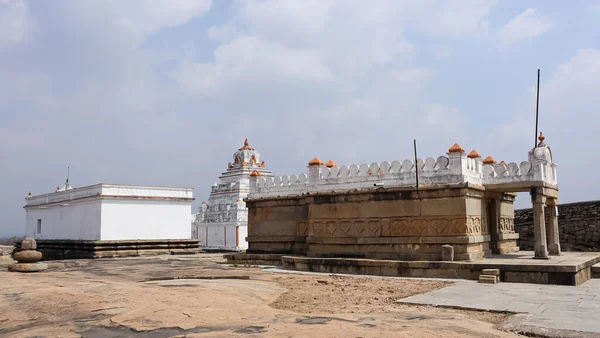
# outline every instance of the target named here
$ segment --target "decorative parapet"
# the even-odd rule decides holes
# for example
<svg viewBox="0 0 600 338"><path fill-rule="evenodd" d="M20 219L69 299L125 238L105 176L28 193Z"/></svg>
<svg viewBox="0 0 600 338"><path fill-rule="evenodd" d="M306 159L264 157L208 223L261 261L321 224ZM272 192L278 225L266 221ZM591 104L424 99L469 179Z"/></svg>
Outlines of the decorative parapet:
<svg viewBox="0 0 600 338"><path fill-rule="evenodd" d="M513 162L507 164L503 160L500 164L495 162L483 165L483 179L484 185L512 184L517 183L532 183L530 184L543 183L557 185L557 165L552 162L552 156L551 149L543 142L545 138L540 132L540 142L537 147L529 151L528 161L524 161L519 164Z"/></svg>
<svg viewBox="0 0 600 338"><path fill-rule="evenodd" d="M480 158L469 158L461 147L456 144L448 151L447 156L441 156L436 159L431 157L424 159L418 159L416 164L410 160L354 165L348 165L339 166L331 161L326 166L320 159L315 158L309 162L308 174L290 175L271 177L250 177L250 197L255 198L275 196L295 195L323 191L359 189L371 189L377 187L400 187L416 185L416 173L418 169L419 184L425 185L434 184L462 183L466 182L481 185L482 169L482 162Z"/></svg>
<svg viewBox="0 0 600 338"><path fill-rule="evenodd" d="M324 164L320 159L316 158L309 162L308 174L290 175L271 177L256 176L250 177L250 198L272 197L329 191L338 191L360 189L375 189L381 187L415 187L418 173L419 185L452 184L469 183L482 186L525 182L533 184L540 183L556 184L556 165L551 162L551 155L547 146L538 146L530 152L529 160L518 165L514 163L498 163L490 156L485 160L474 150L468 156L460 145L455 144L449 150L446 156L435 158L418 159L416 164L411 160L385 162L368 164L333 166Z"/></svg>

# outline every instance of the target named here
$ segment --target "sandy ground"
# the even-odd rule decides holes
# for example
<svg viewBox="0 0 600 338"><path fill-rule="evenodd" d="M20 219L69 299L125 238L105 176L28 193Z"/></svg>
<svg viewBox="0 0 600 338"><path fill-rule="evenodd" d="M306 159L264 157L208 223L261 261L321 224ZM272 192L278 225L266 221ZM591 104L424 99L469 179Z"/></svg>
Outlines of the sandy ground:
<svg viewBox="0 0 600 338"><path fill-rule="evenodd" d="M450 285L443 281L291 274L278 273L254 267L234 267L225 264L221 254L202 254L191 256L163 256L108 260L75 260L51 262L48 271L36 274L9 273L3 266L0 272L0 337L250 337L254 336L279 337L517 337L511 333L495 330L495 325L506 319L506 315L394 304L395 300ZM151 278L187 277L229 277L230 279L202 279L146 280Z"/></svg>

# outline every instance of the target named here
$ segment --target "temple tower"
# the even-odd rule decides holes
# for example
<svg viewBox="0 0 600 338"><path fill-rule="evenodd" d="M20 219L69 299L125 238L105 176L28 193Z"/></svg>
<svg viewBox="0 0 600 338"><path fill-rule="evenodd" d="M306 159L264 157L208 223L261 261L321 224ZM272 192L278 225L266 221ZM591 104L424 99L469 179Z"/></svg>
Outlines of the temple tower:
<svg viewBox="0 0 600 338"><path fill-rule="evenodd" d="M248 139L246 139L243 146L233 154L233 162L229 162L227 171L221 174L218 183L213 184L208 202L202 202L192 226L192 237L200 239L202 248L210 250L230 250L235 251L247 249L246 237L247 235L248 213L244 200L250 192L250 178L253 174L268 177L274 176L265 167L265 162L260 160L260 153L249 145Z"/></svg>

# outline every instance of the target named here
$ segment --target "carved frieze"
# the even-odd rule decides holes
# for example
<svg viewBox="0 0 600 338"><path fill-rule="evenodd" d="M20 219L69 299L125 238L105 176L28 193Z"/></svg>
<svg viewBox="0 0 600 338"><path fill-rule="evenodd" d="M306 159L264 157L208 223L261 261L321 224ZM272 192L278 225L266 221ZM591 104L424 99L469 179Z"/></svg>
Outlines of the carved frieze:
<svg viewBox="0 0 600 338"><path fill-rule="evenodd" d="M500 229L501 233L514 233L514 217L506 217L502 216L504 217L500 217Z"/></svg>
<svg viewBox="0 0 600 338"><path fill-rule="evenodd" d="M487 235L489 232L487 218L479 216L457 216L452 217L411 217L393 218L389 219L389 236L442 236L465 235ZM379 237L383 235L381 219L332 219L328 220L319 220L297 223L297 235L302 236L337 237Z"/></svg>

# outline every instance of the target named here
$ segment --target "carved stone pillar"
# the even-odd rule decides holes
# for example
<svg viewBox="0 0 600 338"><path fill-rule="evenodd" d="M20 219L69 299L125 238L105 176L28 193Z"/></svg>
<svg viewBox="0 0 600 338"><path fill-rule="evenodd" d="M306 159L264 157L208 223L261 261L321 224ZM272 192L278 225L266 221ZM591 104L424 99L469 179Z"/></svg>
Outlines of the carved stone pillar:
<svg viewBox="0 0 600 338"><path fill-rule="evenodd" d="M561 249L559 239L559 233L557 213L557 200L554 198L547 198L548 221L546 226L546 230L548 238L548 250L550 255L561 255Z"/></svg>
<svg viewBox="0 0 600 338"><path fill-rule="evenodd" d="M546 200L545 196L533 189L532 192L533 215L534 217L534 238L535 242L534 247L535 255L534 253L534 258L541 259L548 259L547 241L546 232L544 209Z"/></svg>

